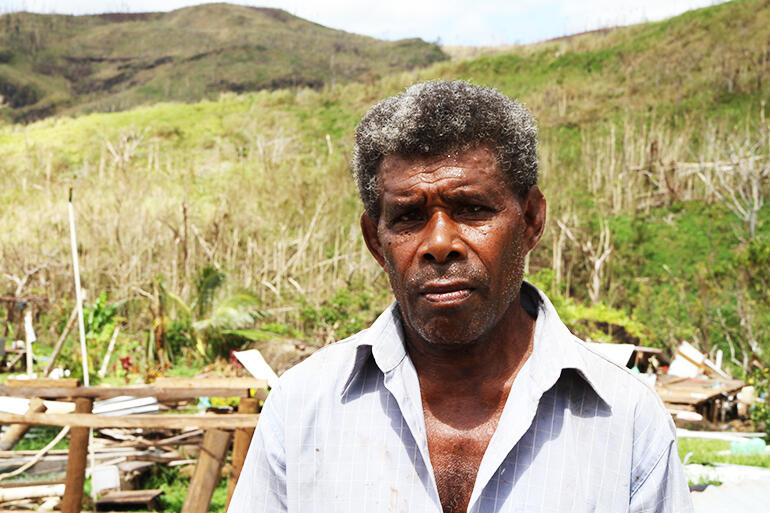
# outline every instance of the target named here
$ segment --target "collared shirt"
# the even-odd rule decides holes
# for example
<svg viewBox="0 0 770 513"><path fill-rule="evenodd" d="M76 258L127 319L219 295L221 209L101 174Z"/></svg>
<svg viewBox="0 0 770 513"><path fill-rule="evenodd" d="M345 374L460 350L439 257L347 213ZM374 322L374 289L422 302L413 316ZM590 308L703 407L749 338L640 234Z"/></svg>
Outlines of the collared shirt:
<svg viewBox="0 0 770 513"><path fill-rule="evenodd" d="M533 350L513 383L496 430L481 461L467 512L692 512L687 482L678 457L674 426L656 393L632 374L593 352L566 329L548 299L540 292L543 301L535 325ZM325 348L285 373L266 400L228 513L248 513L285 511L306 513L367 512L442 512L429 452L417 373L406 351L398 308L394 303L367 330Z"/></svg>

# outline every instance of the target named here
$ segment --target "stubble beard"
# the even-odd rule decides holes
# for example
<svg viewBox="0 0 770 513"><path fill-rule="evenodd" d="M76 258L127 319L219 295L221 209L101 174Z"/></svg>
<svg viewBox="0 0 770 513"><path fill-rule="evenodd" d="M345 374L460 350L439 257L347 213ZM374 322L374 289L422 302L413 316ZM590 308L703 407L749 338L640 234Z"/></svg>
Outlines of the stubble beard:
<svg viewBox="0 0 770 513"><path fill-rule="evenodd" d="M459 349L478 343L500 323L514 301L518 298L523 280L524 256L521 245L521 238L518 233L516 239L511 245L506 261L508 270L501 277L505 282L498 290L503 293L503 297L491 297L493 287L489 273L481 265L475 266L470 264L456 265L451 264L441 271L434 267L426 267L406 279L403 283L394 281L393 277L399 277L393 267L388 264L387 271L394 294L398 303L407 337L416 335L430 345ZM419 306L419 287L428 280L437 278L446 279L456 278L470 280L478 286L474 291L481 304L474 308L472 304L466 305L455 312L448 311L446 315L434 315Z"/></svg>

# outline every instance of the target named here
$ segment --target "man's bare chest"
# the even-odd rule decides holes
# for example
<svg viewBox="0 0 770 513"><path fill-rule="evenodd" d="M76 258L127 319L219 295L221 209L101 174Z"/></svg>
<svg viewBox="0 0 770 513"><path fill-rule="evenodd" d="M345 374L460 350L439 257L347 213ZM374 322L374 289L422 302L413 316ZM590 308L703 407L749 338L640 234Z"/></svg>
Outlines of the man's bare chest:
<svg viewBox="0 0 770 513"><path fill-rule="evenodd" d="M430 457L443 510L446 513L462 512L466 511L482 459L496 427L499 416L477 426L460 428L447 425L435 419L426 418L427 435Z"/></svg>

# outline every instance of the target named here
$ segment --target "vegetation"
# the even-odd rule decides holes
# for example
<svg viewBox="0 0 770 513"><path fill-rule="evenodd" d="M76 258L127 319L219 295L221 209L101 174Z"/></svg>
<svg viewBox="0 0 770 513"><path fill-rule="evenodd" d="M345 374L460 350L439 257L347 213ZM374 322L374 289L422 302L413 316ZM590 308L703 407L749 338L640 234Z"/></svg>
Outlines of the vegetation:
<svg viewBox="0 0 770 513"><path fill-rule="evenodd" d="M217 3L184 8L167 13L109 14L86 16L42 15L27 13L11 13L0 16L0 94L6 107L0 114L17 121L28 121L60 113L124 110L133 106L161 101L197 101L204 98L215 99L220 92L240 92L298 86L316 88L352 80L375 80L383 74L422 67L447 58L437 45L415 39L387 42L327 28L291 15L279 9L257 8Z"/></svg>
<svg viewBox="0 0 770 513"><path fill-rule="evenodd" d="M435 64L428 68L357 82L325 81L323 87L222 94L193 104L161 103L121 112L50 118L27 125L0 125L0 265L9 293L33 269L23 291L50 297L53 307L39 318L43 353L66 322L72 302L66 202L68 188L74 185L81 266L89 304L117 305L114 315L123 326L110 374L124 380L135 371L149 376L169 366L198 365L265 338L299 338L318 346L345 336L370 323L391 299L386 278L369 256L359 234L360 204L348 170L354 127L369 105L417 80L462 78L496 87L528 104L540 121L541 186L550 204L547 234L528 260L529 277L550 294L573 332L595 340L632 342L669 348L686 339L710 354L722 348L734 373L741 375L770 352L770 304L767 285L770 260L770 208L767 203L770 144L765 101L769 93L766 30L770 6L758 0L740 0L694 11L669 20L513 48L505 53ZM101 363L110 329L93 327L92 365ZM196 11L180 10L167 16L192 16ZM97 23L93 19L76 18L66 23ZM161 24L161 14L146 19Z"/></svg>
<svg viewBox="0 0 770 513"><path fill-rule="evenodd" d="M683 438L678 440L678 447L680 460L690 463L706 464L721 463L726 463L740 465L746 465L770 468L770 454L731 454L730 449L730 442L719 440L707 440L688 438Z"/></svg>
<svg viewBox="0 0 770 513"><path fill-rule="evenodd" d="M755 387L755 395L759 398L765 399L761 402L759 401L752 405L750 414L752 420L757 428L763 429L766 434L768 439L770 439L770 400L767 395L770 390L770 368L757 368L752 370L747 383Z"/></svg>

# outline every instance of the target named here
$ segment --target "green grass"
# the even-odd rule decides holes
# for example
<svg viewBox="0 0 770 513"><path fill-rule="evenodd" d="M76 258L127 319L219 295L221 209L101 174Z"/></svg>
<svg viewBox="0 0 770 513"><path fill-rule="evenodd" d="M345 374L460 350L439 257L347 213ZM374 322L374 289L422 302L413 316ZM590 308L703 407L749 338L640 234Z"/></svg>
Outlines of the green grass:
<svg viewBox="0 0 770 513"><path fill-rule="evenodd" d="M40 450L53 440L57 434L61 431L62 427L50 426L32 426L25 436L15 445L14 450ZM66 449L69 447L69 439L66 437L54 446L51 450Z"/></svg>
<svg viewBox="0 0 770 513"><path fill-rule="evenodd" d="M706 464L713 463L725 463L770 468L770 454L758 455L737 455L729 454L730 446L730 442L718 440L708 440L689 438L682 438L678 440L678 450L680 459L683 461L688 453L693 453L688 460L688 463Z"/></svg>
<svg viewBox="0 0 770 513"><path fill-rule="evenodd" d="M177 469L156 465L151 470L148 476L142 481L141 489L161 489L165 493L159 497L159 504L165 511L176 512L181 511L185 499L189 491L190 479L180 474ZM215 489L208 511L215 513L224 512L227 495L227 478L221 478Z"/></svg>

